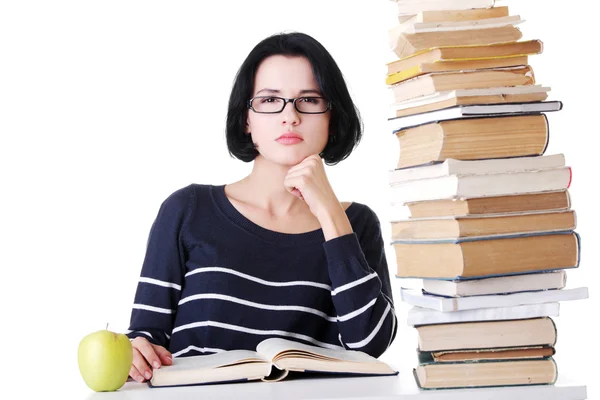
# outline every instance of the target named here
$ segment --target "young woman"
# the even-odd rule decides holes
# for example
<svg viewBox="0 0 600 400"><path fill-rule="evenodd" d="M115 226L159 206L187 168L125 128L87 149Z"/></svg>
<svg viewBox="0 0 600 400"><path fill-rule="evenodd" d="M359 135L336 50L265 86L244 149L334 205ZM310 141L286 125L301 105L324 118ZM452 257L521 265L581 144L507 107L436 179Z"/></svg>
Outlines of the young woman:
<svg viewBox="0 0 600 400"><path fill-rule="evenodd" d="M226 128L226 137L230 154L245 162L253 162L252 173L240 181L220 186L193 184L175 191L162 204L151 229L133 307L128 335L135 351L130 376L140 382L151 378L153 368L171 364L172 358L205 354L236 349L254 350L259 342L269 337L279 337L328 348L359 350L378 357L391 345L396 333L396 321L380 223L375 213L366 204L340 202L326 176L323 164L333 165L348 157L361 138L362 124L337 64L325 48L310 36L298 32L267 37L252 50L238 72L230 97Z"/></svg>

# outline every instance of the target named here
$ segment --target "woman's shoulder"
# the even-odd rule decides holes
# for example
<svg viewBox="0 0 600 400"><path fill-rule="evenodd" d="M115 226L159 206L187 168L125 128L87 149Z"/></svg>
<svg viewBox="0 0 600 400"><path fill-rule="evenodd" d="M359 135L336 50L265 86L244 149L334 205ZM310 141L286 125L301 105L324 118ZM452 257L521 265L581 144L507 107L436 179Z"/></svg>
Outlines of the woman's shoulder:
<svg viewBox="0 0 600 400"><path fill-rule="evenodd" d="M375 222L379 223L378 217L376 213L369 205L354 201L352 202L341 202L342 206L346 212L350 220L366 221L370 223Z"/></svg>
<svg viewBox="0 0 600 400"><path fill-rule="evenodd" d="M170 200L176 201L201 194L209 193L213 190L219 186L209 184L191 183L187 185L170 192L166 197L165 201Z"/></svg>
<svg viewBox="0 0 600 400"><path fill-rule="evenodd" d="M170 192L162 202L161 207L173 210L191 210L200 200L200 203L205 196L210 196L212 192L217 186L208 184L191 183L187 185Z"/></svg>
<svg viewBox="0 0 600 400"><path fill-rule="evenodd" d="M376 211L368 205L360 202L352 202L346 211L349 220L352 226L353 230L356 234L361 244L368 245L379 238L381 238L381 226L380 219Z"/></svg>

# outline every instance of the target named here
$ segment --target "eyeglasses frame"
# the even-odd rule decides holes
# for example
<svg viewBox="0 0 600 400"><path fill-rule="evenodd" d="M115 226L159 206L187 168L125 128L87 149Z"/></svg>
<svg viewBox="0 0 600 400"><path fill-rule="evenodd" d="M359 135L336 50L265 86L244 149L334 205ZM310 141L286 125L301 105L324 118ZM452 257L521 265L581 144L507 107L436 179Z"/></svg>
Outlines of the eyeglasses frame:
<svg viewBox="0 0 600 400"><path fill-rule="evenodd" d="M316 98L325 99L321 96L303 96L295 98L288 98L277 96L256 96L248 100L247 107L256 113L263 114L279 114L284 110L288 103L292 103L295 109L298 113L305 114L323 114L332 109L332 104L328 100L327 107L324 111L320 112L308 112L300 111L296 104L297 99ZM252 102L256 99L260 98L273 98L280 99L284 101L284 103L281 110L272 112L264 112L258 111L252 106Z"/></svg>

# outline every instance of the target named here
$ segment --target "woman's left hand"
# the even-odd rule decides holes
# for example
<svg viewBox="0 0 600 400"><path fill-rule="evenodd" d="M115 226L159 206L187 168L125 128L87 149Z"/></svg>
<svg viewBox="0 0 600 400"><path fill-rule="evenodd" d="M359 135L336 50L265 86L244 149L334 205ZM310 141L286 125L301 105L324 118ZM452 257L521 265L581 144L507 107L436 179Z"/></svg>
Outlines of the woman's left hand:
<svg viewBox="0 0 600 400"><path fill-rule="evenodd" d="M331 210L335 210L341 207L339 202L327 178L323 162L320 156L315 154L308 157L298 164L290 168L284 180L284 185L288 191L306 202L313 214L319 219L323 217Z"/></svg>

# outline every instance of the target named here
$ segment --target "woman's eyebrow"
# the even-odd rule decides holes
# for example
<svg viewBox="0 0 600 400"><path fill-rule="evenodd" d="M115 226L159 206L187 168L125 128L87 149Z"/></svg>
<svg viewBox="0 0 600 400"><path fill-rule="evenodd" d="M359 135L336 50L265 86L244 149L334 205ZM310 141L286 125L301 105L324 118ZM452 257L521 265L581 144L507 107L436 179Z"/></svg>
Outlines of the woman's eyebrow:
<svg viewBox="0 0 600 400"><path fill-rule="evenodd" d="M321 92L319 90L313 89L305 89L307 90L302 90L301 89L300 94L312 94L321 95Z"/></svg>
<svg viewBox="0 0 600 400"><path fill-rule="evenodd" d="M273 89L266 88L262 89L255 93L257 94L257 95L262 92L266 92L274 94L280 94L281 92L280 90L274 89Z"/></svg>
<svg viewBox="0 0 600 400"><path fill-rule="evenodd" d="M260 94L262 92L266 92L272 94L281 94L281 90L276 89L264 88L255 93L257 94L256 95ZM321 95L321 91L314 89L305 89L300 91L301 96L302 95L307 94L312 94Z"/></svg>

